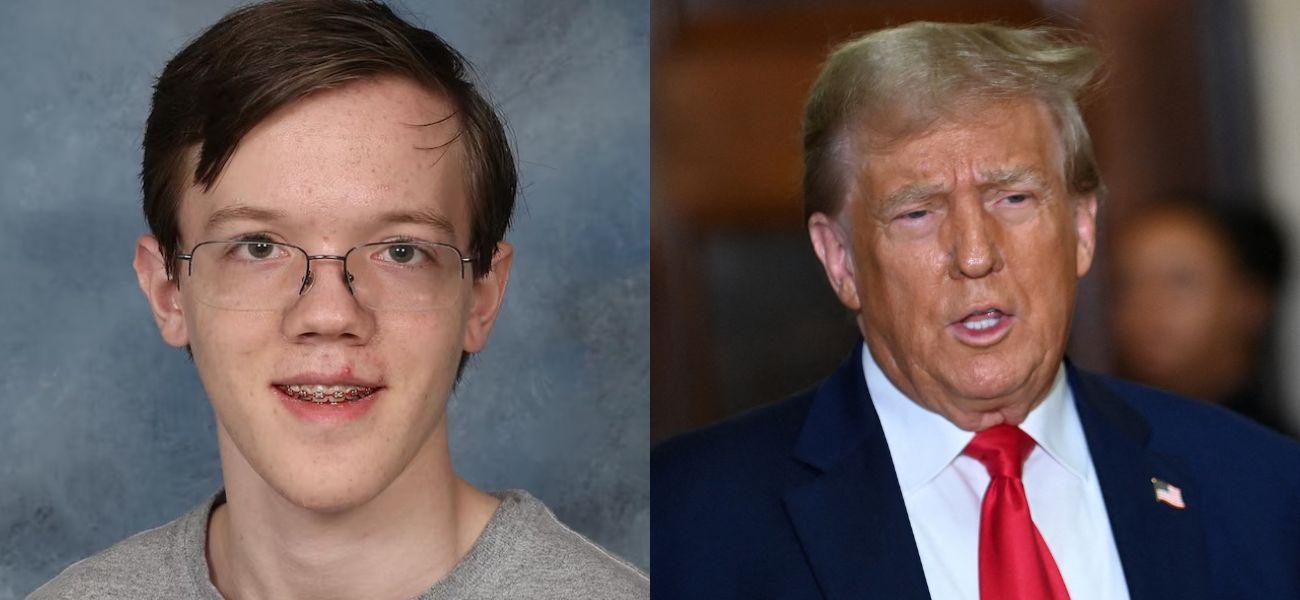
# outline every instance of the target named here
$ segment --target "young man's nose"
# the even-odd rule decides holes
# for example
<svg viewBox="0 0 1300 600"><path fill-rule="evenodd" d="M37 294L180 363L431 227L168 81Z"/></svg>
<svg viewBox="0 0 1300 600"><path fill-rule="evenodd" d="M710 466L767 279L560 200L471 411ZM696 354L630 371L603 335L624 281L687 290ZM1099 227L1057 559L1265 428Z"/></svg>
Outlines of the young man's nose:
<svg viewBox="0 0 1300 600"><path fill-rule="evenodd" d="M286 337L300 341L345 339L352 343L364 343L373 334L374 326L373 313L357 301L345 279L346 275L343 260L317 259L311 261L310 275L305 288L286 312L282 324Z"/></svg>

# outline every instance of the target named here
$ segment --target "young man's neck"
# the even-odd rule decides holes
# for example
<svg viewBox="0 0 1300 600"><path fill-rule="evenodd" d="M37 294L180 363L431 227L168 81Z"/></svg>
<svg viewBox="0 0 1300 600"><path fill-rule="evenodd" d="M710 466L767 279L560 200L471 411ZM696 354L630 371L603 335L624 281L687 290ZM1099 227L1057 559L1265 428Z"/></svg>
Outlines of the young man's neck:
<svg viewBox="0 0 1300 600"><path fill-rule="evenodd" d="M312 598L415 597L446 576L467 553L500 503L493 497L474 488L454 473L447 448L445 429L441 428L386 490L368 502L343 512L324 515L293 505L258 476L239 453L223 430L219 432L227 501L213 513L208 530L207 556L214 585L229 598Z"/></svg>

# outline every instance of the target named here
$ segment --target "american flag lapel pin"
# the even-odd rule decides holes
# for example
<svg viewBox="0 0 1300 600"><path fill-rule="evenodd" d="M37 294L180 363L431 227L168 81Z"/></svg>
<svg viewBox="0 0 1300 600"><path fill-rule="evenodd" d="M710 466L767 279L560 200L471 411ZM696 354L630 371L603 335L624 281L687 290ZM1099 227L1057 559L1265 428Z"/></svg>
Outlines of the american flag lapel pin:
<svg viewBox="0 0 1300 600"><path fill-rule="evenodd" d="M1158 478L1151 478L1156 502L1162 502L1177 509L1185 509L1186 507L1180 488Z"/></svg>

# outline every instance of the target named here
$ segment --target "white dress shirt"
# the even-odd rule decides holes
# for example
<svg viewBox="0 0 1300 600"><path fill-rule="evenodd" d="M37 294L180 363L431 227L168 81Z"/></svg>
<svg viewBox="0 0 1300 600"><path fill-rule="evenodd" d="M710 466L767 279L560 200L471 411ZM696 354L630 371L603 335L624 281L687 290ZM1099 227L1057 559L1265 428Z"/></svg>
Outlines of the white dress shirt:
<svg viewBox="0 0 1300 600"><path fill-rule="evenodd" d="M982 463L961 453L975 435L910 400L892 384L872 358L864 342L863 367L869 392L882 426L902 492L931 597L937 600L979 600L978 556L981 503L991 477ZM1049 393L1020 426L1037 444L1026 459L1022 478L1033 520L1052 553L1072 600L1129 599L1102 495L1063 364Z"/></svg>

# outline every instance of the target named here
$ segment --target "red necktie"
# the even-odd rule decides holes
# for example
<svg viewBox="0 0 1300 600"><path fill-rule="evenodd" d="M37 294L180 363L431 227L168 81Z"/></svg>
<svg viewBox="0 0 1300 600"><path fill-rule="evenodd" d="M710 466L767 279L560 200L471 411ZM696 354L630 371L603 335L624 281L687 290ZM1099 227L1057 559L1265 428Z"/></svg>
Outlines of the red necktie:
<svg viewBox="0 0 1300 600"><path fill-rule="evenodd" d="M981 513L979 551L979 577L980 597L984 600L1068 600L1068 593L1051 553L1033 522L1021 478L1023 462L1035 446L1034 440L1016 426L999 425L977 433L964 452L982 463L989 472L991 480L984 497Z"/></svg>

